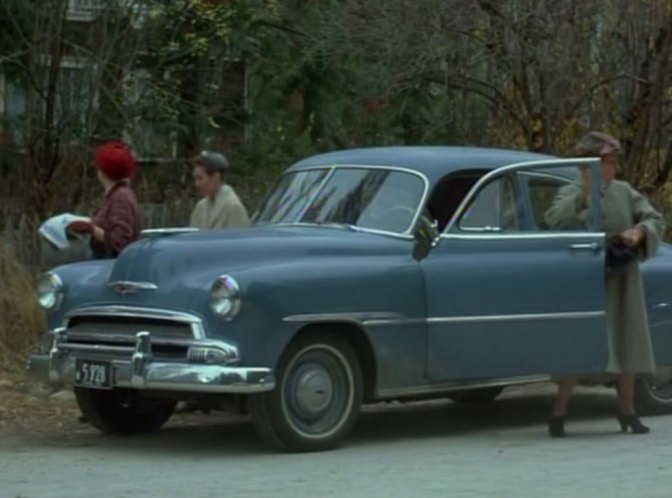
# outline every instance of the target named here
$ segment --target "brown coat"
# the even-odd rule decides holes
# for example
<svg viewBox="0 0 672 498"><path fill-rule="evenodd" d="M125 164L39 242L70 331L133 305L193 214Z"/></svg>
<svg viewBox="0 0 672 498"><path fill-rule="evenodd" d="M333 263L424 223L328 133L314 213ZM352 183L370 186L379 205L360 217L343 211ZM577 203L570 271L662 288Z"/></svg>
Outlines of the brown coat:
<svg viewBox="0 0 672 498"><path fill-rule="evenodd" d="M135 194L127 181L120 181L111 188L106 194L101 205L95 213L93 222L104 230L104 241L99 241L93 238L91 240L91 248L95 258L115 258L129 244L138 239L140 232L140 211Z"/></svg>

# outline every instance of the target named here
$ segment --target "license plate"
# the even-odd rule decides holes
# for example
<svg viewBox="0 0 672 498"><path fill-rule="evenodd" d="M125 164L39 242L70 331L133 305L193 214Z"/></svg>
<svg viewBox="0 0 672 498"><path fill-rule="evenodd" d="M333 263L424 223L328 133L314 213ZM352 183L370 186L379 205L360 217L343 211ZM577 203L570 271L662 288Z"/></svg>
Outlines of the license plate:
<svg viewBox="0 0 672 498"><path fill-rule="evenodd" d="M75 384L84 387L100 389L111 389L112 385L111 380L111 366L109 362L101 361L87 360L77 359L75 365Z"/></svg>

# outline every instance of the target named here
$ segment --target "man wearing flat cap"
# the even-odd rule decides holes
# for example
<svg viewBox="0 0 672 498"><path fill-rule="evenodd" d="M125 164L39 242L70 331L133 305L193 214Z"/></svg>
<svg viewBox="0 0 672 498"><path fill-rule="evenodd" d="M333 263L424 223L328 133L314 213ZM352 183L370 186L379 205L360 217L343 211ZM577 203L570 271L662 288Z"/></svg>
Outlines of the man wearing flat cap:
<svg viewBox="0 0 672 498"><path fill-rule="evenodd" d="M584 135L575 146L574 155L578 157L595 157L600 159L601 173L600 203L603 216L603 229L607 237L605 256L606 272L606 306L609 335L609 356L605 371L617 378L619 402L617 417L623 433L629 428L633 433L646 434L650 430L641 423L635 412L634 401L635 379L637 375L655 374L656 368L653 353L643 287L639 267L639 263L653 256L664 233L664 220L644 196L626 182L615 179L621 146L618 140L605 133L593 131ZM574 184L561 189L553 205L546 215L548 225L556 229L586 228L589 223L592 198L592 175L589 166L579 165L580 179ZM565 435L563 423L571 393L577 381L576 377L561 380L549 424L550 436L561 437Z"/></svg>
<svg viewBox="0 0 672 498"><path fill-rule="evenodd" d="M249 217L246 209L232 187L226 183L226 176L230 168L227 158L222 154L211 151L202 151L194 160L193 176L196 189L202 197L195 206L190 219L190 226L203 229L216 229L243 228L249 226Z"/></svg>

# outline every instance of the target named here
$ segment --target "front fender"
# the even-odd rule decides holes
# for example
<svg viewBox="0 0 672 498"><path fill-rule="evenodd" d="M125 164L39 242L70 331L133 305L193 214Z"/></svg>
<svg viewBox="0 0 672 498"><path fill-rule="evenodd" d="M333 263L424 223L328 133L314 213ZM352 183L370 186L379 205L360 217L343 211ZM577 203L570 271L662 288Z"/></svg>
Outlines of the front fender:
<svg viewBox="0 0 672 498"><path fill-rule="evenodd" d="M307 325L323 323L354 323L365 333L373 348L381 382L395 385L415 382L422 377L426 352L424 281L418 264L408 256L390 258L371 257L323 262L301 262L260 267L232 274L241 285L242 303L239 315L230 322L217 318L208 310L207 299L209 288L204 288L190 308L205 317L208 334L233 342L239 347L244 364L275 368L282 353L294 337ZM391 372L397 372L401 378L392 379Z"/></svg>
<svg viewBox="0 0 672 498"><path fill-rule="evenodd" d="M119 297L106 284L112 268L113 260L92 260L74 263L57 267L49 271L57 274L63 282L63 298L58 308L52 311L47 312L48 329L52 329L62 325L65 315L73 308L91 305L116 299Z"/></svg>

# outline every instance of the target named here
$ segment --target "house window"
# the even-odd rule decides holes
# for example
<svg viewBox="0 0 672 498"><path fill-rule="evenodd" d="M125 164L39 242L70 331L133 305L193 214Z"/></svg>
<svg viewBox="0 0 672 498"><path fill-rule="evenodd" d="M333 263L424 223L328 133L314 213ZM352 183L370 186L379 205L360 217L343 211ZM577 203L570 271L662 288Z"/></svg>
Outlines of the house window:
<svg viewBox="0 0 672 498"><path fill-rule="evenodd" d="M28 97L27 84L19 78L14 78L4 75L3 79L4 83L4 91L0 93L2 112L0 112L0 118L2 118L3 136L16 146L22 149L26 147L26 113Z"/></svg>
<svg viewBox="0 0 672 498"><path fill-rule="evenodd" d="M89 119L93 112L98 106L95 80L97 72L97 64L86 58L78 57L64 57L60 64L55 97L55 123L59 130L61 137L71 140L87 136L90 132L90 124ZM42 85L42 95L44 95L48 82L49 67L51 62L49 57L45 56L42 61L42 65L40 73ZM46 103L44 97L40 97L41 113L45 111Z"/></svg>
<svg viewBox="0 0 672 498"><path fill-rule="evenodd" d="M66 15L68 20L77 21L90 22L97 18L110 2L106 2L105 0L68 0L68 3Z"/></svg>
<svg viewBox="0 0 672 498"><path fill-rule="evenodd" d="M137 69L126 73L124 84L124 91L125 107L133 112L125 127L124 138L132 147L140 160L166 160L176 157L176 144L175 135L172 130L176 124L169 119L157 119L157 113L153 110L152 105L156 105L151 90L150 74L146 69Z"/></svg>

